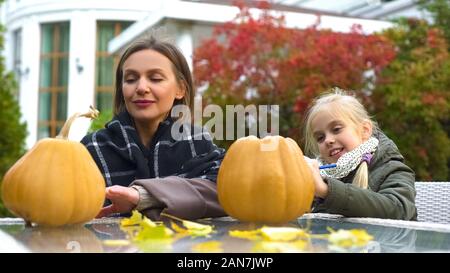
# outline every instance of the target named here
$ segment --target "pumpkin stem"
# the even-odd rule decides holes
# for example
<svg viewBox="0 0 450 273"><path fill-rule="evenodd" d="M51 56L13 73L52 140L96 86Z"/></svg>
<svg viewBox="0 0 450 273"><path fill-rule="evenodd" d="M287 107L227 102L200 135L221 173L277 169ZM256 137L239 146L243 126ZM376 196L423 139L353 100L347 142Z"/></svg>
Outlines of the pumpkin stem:
<svg viewBox="0 0 450 273"><path fill-rule="evenodd" d="M92 106L90 106L90 108L89 112L83 114L79 113L76 113L71 116L65 123L59 134L56 137L56 138L61 139L68 139L70 128L75 119L79 117L85 117L93 119L97 118L99 114L99 111Z"/></svg>

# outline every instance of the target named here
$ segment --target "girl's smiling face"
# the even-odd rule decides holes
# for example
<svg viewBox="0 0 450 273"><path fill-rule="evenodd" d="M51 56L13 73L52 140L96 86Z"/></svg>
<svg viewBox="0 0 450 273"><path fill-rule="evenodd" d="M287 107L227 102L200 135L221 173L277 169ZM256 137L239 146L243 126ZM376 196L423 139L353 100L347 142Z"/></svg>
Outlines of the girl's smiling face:
<svg viewBox="0 0 450 273"><path fill-rule="evenodd" d="M323 160L328 163L336 163L339 158L344 154L351 151L367 140L370 136L373 128L369 122L362 124L360 130L359 130L351 123L340 118L328 111L324 110L317 113L311 122L311 127L314 138L318 145L320 155Z"/></svg>

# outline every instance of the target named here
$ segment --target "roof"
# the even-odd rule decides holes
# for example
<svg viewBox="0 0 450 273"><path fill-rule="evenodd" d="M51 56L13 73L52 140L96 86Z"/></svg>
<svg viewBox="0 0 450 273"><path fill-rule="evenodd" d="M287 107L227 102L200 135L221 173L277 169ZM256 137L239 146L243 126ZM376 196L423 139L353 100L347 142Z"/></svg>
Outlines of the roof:
<svg viewBox="0 0 450 273"><path fill-rule="evenodd" d="M167 0L163 2L160 10L151 13L141 20L136 22L115 38L111 40L108 46L108 52L113 53L121 51L124 47L149 29L157 25L165 19L184 20L198 22L221 23L232 21L239 12L238 8L227 3L215 3L220 1L190 1ZM318 28L325 29L329 29L339 32L349 32L352 25L357 24L361 25L365 33L371 33L391 27L393 23L385 21L369 19L355 18L344 16L321 14ZM317 23L317 14L303 9L303 12L295 11L287 11L273 10L273 14L284 14L287 27L303 29ZM251 7L250 12L256 17L262 11Z"/></svg>

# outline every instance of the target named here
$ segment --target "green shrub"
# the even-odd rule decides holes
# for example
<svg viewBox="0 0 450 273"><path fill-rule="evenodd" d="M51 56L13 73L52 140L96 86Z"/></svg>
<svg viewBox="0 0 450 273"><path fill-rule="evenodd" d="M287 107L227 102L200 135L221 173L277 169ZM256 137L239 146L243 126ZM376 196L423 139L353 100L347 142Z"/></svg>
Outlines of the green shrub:
<svg viewBox="0 0 450 273"><path fill-rule="evenodd" d="M2 181L4 175L9 168L22 156L24 152L26 132L26 124L20 121L21 115L18 103L14 95L14 91L16 90L16 83L13 74L5 71L4 59L0 55L0 127L2 131L0 135L0 181ZM1 198L0 198L0 217L11 216L8 211L4 207ZM0 25L0 52L3 48L3 27ZM0 197L1 197L1 186L0 188Z"/></svg>
<svg viewBox="0 0 450 273"><path fill-rule="evenodd" d="M378 84L373 96L376 116L381 128L394 140L405 157L407 162L416 172L417 180L428 181L433 180L444 181L448 180L448 160L450 153L450 142L445 124L449 123L450 79L450 57L446 40L442 29L431 26L426 22L414 19L404 19L399 21L399 26L389 30L384 34L397 45L398 51L397 57L383 72L382 82Z"/></svg>
<svg viewBox="0 0 450 273"><path fill-rule="evenodd" d="M92 133L93 132L104 128L106 123L110 121L112 118L113 117L112 110L108 110L108 111L101 111L97 119L93 120L90 127L88 131L88 133Z"/></svg>

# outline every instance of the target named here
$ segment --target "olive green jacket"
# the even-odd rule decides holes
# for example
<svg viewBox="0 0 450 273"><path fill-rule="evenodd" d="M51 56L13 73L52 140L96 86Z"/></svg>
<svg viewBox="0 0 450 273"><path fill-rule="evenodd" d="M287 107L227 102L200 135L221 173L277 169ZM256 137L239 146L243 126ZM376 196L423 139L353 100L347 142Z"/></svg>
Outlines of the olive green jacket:
<svg viewBox="0 0 450 273"><path fill-rule="evenodd" d="M332 178L325 178L328 185L328 195L325 199L317 200L313 203L313 207L312 212L319 212L336 214L340 214L349 217L367 217L410 220L417 220L417 211L415 205L415 175L412 169L403 163L404 159L394 142L391 140L380 131L376 131L374 135L379 141L379 145L369 165L369 189L363 189L351 184L356 171L356 169L347 176L339 180Z"/></svg>

